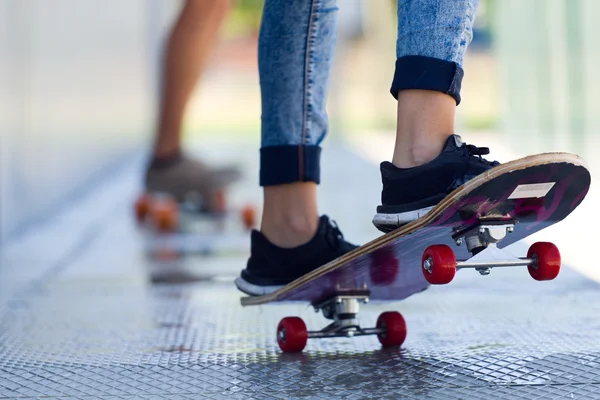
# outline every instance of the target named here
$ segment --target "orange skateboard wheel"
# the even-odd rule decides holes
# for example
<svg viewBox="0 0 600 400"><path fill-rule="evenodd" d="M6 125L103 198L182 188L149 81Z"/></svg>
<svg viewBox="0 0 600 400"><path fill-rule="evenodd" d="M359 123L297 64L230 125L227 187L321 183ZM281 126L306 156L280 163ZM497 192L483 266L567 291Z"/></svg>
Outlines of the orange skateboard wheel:
<svg viewBox="0 0 600 400"><path fill-rule="evenodd" d="M222 214L226 212L227 206L226 195L225 190L219 190L214 194L213 203L213 212L216 214Z"/></svg>
<svg viewBox="0 0 600 400"><path fill-rule="evenodd" d="M151 196L147 193L143 193L137 200L135 203L135 210L136 218L138 222L142 222L147 216L149 212L151 205L152 200Z"/></svg>
<svg viewBox="0 0 600 400"><path fill-rule="evenodd" d="M241 216L242 222L244 226L247 230L249 230L253 229L256 225L256 209L251 205L247 205L241 209Z"/></svg>
<svg viewBox="0 0 600 400"><path fill-rule="evenodd" d="M176 230L179 223L178 206L177 202L172 199L161 199L154 202L150 208L149 217L154 228L161 232L171 232Z"/></svg>

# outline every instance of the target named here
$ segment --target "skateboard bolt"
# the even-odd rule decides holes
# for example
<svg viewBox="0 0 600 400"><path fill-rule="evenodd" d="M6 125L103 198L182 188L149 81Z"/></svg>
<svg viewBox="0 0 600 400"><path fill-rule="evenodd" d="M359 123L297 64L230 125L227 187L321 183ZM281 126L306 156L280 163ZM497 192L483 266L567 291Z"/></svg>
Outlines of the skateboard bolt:
<svg viewBox="0 0 600 400"><path fill-rule="evenodd" d="M283 341L287 338L286 337L285 329L282 329L277 332L278 341Z"/></svg>
<svg viewBox="0 0 600 400"><path fill-rule="evenodd" d="M510 226L508 227L507 228L507 232L509 233L513 233L514 229L514 227Z"/></svg>
<svg viewBox="0 0 600 400"><path fill-rule="evenodd" d="M486 229L486 228L481 227L480 229L479 227L479 232L481 233L485 233Z"/></svg>
<svg viewBox="0 0 600 400"><path fill-rule="evenodd" d="M479 268L476 268L476 269L480 274L486 276L484 275L489 275L491 272L491 268L487 267L483 267Z"/></svg>
<svg viewBox="0 0 600 400"><path fill-rule="evenodd" d="M532 263L529 265L535 270L537 270L538 266L538 258L537 254L533 254L532 259Z"/></svg>
<svg viewBox="0 0 600 400"><path fill-rule="evenodd" d="M455 241L456 245L458 246L462 245L463 241L463 239L461 238L457 238Z"/></svg>
<svg viewBox="0 0 600 400"><path fill-rule="evenodd" d="M429 273L433 272L432 271L432 261L433 261L431 257L429 257L424 261L423 265L424 269Z"/></svg>

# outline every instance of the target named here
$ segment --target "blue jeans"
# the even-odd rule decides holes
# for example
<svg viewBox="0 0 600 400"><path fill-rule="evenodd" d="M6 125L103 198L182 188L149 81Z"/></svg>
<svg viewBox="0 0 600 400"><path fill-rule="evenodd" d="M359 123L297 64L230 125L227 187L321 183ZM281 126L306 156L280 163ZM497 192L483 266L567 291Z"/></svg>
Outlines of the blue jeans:
<svg viewBox="0 0 600 400"><path fill-rule="evenodd" d="M336 37L338 0L265 0L258 47L258 58L262 105L260 184L264 186L306 181L320 183L320 144L327 134L328 122L325 106ZM398 0L398 28L395 71L390 92L396 99L399 90L412 89L433 90L448 94L460 104L460 89L463 76L462 62L465 51L472 38L472 31L478 0Z"/></svg>

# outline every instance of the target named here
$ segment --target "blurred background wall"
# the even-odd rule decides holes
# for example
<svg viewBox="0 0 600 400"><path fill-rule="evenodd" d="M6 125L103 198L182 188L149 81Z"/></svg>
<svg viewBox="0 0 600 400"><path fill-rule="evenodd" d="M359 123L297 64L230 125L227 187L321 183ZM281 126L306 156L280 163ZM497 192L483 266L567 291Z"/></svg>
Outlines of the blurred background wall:
<svg viewBox="0 0 600 400"><path fill-rule="evenodd" d="M600 90L600 75L597 70L600 63L600 25L597 20L600 13L600 2L593 0L495 0L493 9L494 49L499 75L499 120L508 140L515 146L523 146L539 151L555 150L559 149L580 153L597 149L600 130L600 105L595 97Z"/></svg>
<svg viewBox="0 0 600 400"><path fill-rule="evenodd" d="M116 164L148 147L151 136L157 92L158 66L163 39L182 1L178 0L0 0L0 230L0 241L67 202L69 198L114 170ZM600 13L599 0L481 0L475 28L475 38L466 56L463 101L458 109L458 132L496 134L521 153L551 150L565 150L584 153L597 147L600 128L600 108L593 97L600 89L600 75L595 71L600 62L600 25L595 21ZM340 31L328 106L332 135L356 135L367 142L373 133L394 135L396 103L388 93L395 61L396 5L394 0L340 0ZM222 38L190 104L186 121L186 141L205 143L211 140L247 140L258 145L260 124L260 103L256 57L256 44L263 0L237 0L224 28Z"/></svg>
<svg viewBox="0 0 600 400"><path fill-rule="evenodd" d="M1 0L0 6L0 239L41 218L66 202L69 196L96 181L148 138L156 93L156 65L160 42L177 2L153 0Z"/></svg>

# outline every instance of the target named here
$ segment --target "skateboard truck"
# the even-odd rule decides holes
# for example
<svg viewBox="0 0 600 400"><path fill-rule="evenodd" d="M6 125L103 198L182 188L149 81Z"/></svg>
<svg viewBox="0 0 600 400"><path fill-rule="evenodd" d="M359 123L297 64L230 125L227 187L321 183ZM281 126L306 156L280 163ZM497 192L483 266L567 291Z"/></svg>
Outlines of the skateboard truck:
<svg viewBox="0 0 600 400"><path fill-rule="evenodd" d="M369 294L368 289L350 294L337 294L323 301L312 304L316 312L321 311L324 317L333 321L324 328L318 331L308 331L304 322L299 317L286 317L280 321L277 331L277 340L280 347L284 352L299 352L303 350L308 338L352 337L356 336L377 335L380 342L384 347L400 346L404 342L406 335L406 323L399 312L385 312L380 315L375 328L361 328L357 320L360 304L367 304L369 300Z"/></svg>
<svg viewBox="0 0 600 400"><path fill-rule="evenodd" d="M463 243L463 239L468 250L471 254L476 255L505 238L507 234L514 232L514 223L510 222L511 223L491 223L481 224L462 233L460 237L455 237L455 242L459 245ZM489 275L492 267L501 265L482 265L473 267L482 275ZM463 266L457 265L457 268L469 268L469 265L465 266L463 262ZM528 265L528 263L523 264L517 264L520 265Z"/></svg>
<svg viewBox="0 0 600 400"><path fill-rule="evenodd" d="M315 312L321 311L324 317L334 321L320 331L308 331L308 338L334 337L349 337L381 333L378 328L365 329L361 328L356 318L359 312L360 304L366 304L369 300L368 294L362 295L339 295L329 299L319 304L313 305Z"/></svg>
<svg viewBox="0 0 600 400"><path fill-rule="evenodd" d="M475 255L476 254L486 248L491 244L495 244L504 238L508 233L512 233L514 230L514 223L503 223L497 224L491 223L481 224L458 234L452 235L457 245L461 245L464 241L467 247L468 251Z"/></svg>
<svg viewBox="0 0 600 400"><path fill-rule="evenodd" d="M514 230L515 226L513 222L501 221L503 222L486 222L469 229L455 233L452 237L456 244L460 246L465 243L467 250L474 256L466 260L457 261L451 247L444 245L437 245L429 246L424 252L422 258L422 271L427 281L432 284L445 284L451 282L457 269L473 268L483 275L489 275L492 268L499 267L527 266L530 274L535 280L552 280L557 276L560 270L561 259L558 249L554 244L546 242L536 242L528 250L527 257L519 258L513 256L498 248L496 244Z"/></svg>

